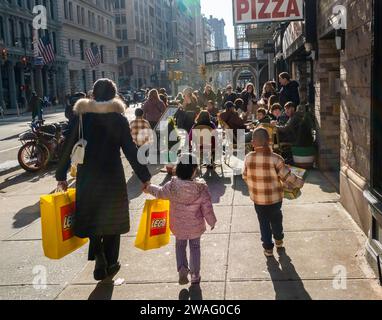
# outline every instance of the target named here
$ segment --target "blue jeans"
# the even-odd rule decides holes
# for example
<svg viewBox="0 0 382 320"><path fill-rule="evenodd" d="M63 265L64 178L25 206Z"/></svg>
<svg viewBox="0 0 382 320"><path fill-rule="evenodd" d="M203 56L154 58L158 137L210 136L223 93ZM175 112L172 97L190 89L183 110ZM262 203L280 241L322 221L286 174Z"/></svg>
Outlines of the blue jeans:
<svg viewBox="0 0 382 320"><path fill-rule="evenodd" d="M274 244L272 240L272 234L275 240L284 240L283 225L283 217L281 209L282 205L282 201L278 203L273 205L255 205L255 209L257 213L260 226L261 236L261 240L263 243L263 248L268 250L272 250L274 248Z"/></svg>

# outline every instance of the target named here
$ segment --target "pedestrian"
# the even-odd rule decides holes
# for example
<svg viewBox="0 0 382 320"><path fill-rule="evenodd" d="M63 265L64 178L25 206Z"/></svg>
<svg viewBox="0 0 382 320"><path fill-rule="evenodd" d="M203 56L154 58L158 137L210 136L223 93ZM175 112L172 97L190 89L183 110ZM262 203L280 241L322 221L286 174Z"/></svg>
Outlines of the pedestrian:
<svg viewBox="0 0 382 320"><path fill-rule="evenodd" d="M74 110L73 110L75 105L78 100L86 98L86 94L83 92L77 92L68 99L68 103L65 109L65 116L69 121L73 121L73 120L75 117Z"/></svg>
<svg viewBox="0 0 382 320"><path fill-rule="evenodd" d="M255 88L253 84L248 82L243 92L241 93L240 98L244 101L243 108L242 108L245 113L245 118L251 118L252 116L256 111L257 100L255 92Z"/></svg>
<svg viewBox="0 0 382 320"><path fill-rule="evenodd" d="M156 127L166 109L165 105L160 99L158 91L156 89L152 89L148 94L148 98L144 105L143 104L144 117L150 124L153 130Z"/></svg>
<svg viewBox="0 0 382 320"><path fill-rule="evenodd" d="M151 128L150 124L147 120L143 119L143 115L144 113L142 109L138 107L135 111L135 120L131 121L130 123L131 133L134 143L139 147L147 143L153 143L153 132Z"/></svg>
<svg viewBox="0 0 382 320"><path fill-rule="evenodd" d="M296 107L300 105L299 85L297 81L291 79L290 75L286 72L279 74L279 81L282 87L279 93L279 101L282 107L285 107L286 103L290 102L294 102L293 103Z"/></svg>
<svg viewBox="0 0 382 320"><path fill-rule="evenodd" d="M248 154L245 159L244 166L243 178L248 186L251 199L254 203L260 225L261 239L266 257L273 257L273 250L276 243L277 248L281 249L284 244L282 205L284 193L283 184L287 185L294 188L302 188L304 181L300 178L294 175L286 165L282 157L274 153L269 146L270 137L268 131L262 127L253 132L253 146L255 151ZM272 235L275 240L275 244L272 239Z"/></svg>
<svg viewBox="0 0 382 320"><path fill-rule="evenodd" d="M39 97L35 91L33 91L32 94L31 98L29 102L29 110L27 110L32 112L32 122L34 122L36 118L37 117L39 121L42 121L43 120L42 113L43 100Z"/></svg>
<svg viewBox="0 0 382 320"><path fill-rule="evenodd" d="M122 149L130 164L141 182L147 185L151 178L147 167L139 163L137 157L138 150L132 139L128 121L124 115L124 105L117 96L117 87L111 79L100 79L94 84L93 91L94 100L82 99L75 104L74 112L82 117L84 133L84 138L87 142L83 166L78 164L76 187L76 210L73 228L75 237L90 239L88 259L95 262L94 280L102 280L117 273L120 268L119 258L120 242L121 235L130 232L129 207L125 175L119 150ZM68 170L70 166L70 154L79 137L78 130L80 121L78 116L74 122L74 128L65 143L63 154L56 173L56 178L58 182L58 189L65 190L69 187L66 179Z"/></svg>
<svg viewBox="0 0 382 320"><path fill-rule="evenodd" d="M176 239L176 250L177 270L179 274L179 284L184 285L190 282L188 276L191 272L191 284L199 284L201 280L200 272L201 256L200 242L202 234L206 232L206 220L212 231L214 229L217 221L212 204L211 197L208 187L204 180L199 179L195 179L198 167L197 160L193 155L187 153L180 156L176 169L176 177L162 187L149 184L144 192L151 194L157 198L170 200L170 228ZM189 265L186 250L189 244L190 250Z"/></svg>
<svg viewBox="0 0 382 320"><path fill-rule="evenodd" d="M159 94L159 97L161 101L165 104L166 108L166 110L169 106L168 100L168 96L165 94Z"/></svg>

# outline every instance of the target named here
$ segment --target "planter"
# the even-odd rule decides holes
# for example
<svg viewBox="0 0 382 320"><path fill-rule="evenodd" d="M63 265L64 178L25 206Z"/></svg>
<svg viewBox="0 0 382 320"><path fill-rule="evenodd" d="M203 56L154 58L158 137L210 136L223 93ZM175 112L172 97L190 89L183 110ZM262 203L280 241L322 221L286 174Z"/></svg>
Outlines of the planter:
<svg viewBox="0 0 382 320"><path fill-rule="evenodd" d="M314 165L315 159L316 151L314 147L292 147L293 161L294 159L295 166L306 169L310 169L313 168L313 163Z"/></svg>

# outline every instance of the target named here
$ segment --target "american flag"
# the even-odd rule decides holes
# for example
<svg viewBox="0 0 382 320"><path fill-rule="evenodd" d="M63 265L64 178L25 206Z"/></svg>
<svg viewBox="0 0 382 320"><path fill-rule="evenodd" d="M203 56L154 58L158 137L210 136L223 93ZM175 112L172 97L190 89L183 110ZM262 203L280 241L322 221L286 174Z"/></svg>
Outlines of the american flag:
<svg viewBox="0 0 382 320"><path fill-rule="evenodd" d="M46 36L44 37L39 39L38 42L38 47L39 55L43 58L44 64L48 64L54 61L55 59L55 55L53 46L51 42L50 41L48 36Z"/></svg>
<svg viewBox="0 0 382 320"><path fill-rule="evenodd" d="M86 54L92 68L93 68L100 64L101 62L101 56L97 46L92 48L87 48L86 50Z"/></svg>

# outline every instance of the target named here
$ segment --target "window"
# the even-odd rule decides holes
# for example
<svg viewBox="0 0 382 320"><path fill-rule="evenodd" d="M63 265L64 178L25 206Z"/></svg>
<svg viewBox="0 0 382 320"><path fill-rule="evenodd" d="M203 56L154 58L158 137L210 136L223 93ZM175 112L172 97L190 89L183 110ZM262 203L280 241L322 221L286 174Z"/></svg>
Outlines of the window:
<svg viewBox="0 0 382 320"><path fill-rule="evenodd" d="M72 2L69 2L69 18L72 22L73 20L73 6Z"/></svg>
<svg viewBox="0 0 382 320"><path fill-rule="evenodd" d="M85 60L85 42L84 40L80 40L80 52L81 60Z"/></svg>
<svg viewBox="0 0 382 320"><path fill-rule="evenodd" d="M0 40L4 41L5 39L4 28L3 19L0 15Z"/></svg>
<svg viewBox="0 0 382 320"><path fill-rule="evenodd" d="M16 42L16 38L15 29L14 20L12 19L7 20L9 21L9 27L11 39L11 46L14 46Z"/></svg>
<svg viewBox="0 0 382 320"><path fill-rule="evenodd" d="M64 15L65 19L68 19L69 18L68 9L68 1L66 0L64 0Z"/></svg>

